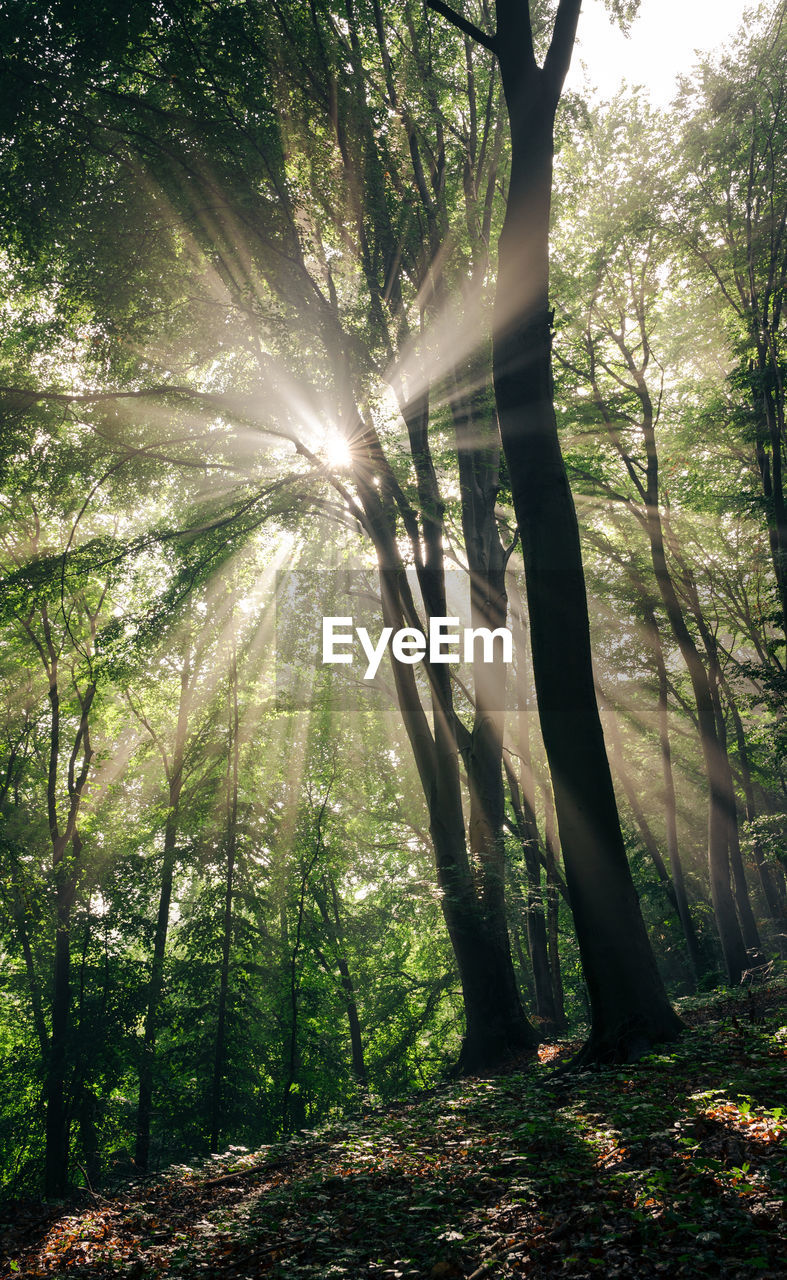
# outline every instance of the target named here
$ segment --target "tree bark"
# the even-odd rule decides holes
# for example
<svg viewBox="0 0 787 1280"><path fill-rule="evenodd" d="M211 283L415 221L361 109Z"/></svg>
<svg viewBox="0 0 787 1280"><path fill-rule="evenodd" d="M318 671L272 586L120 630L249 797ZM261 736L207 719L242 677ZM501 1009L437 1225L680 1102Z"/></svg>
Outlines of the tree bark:
<svg viewBox="0 0 787 1280"><path fill-rule="evenodd" d="M10 901L7 905L8 912L14 924L22 951L28 983L34 1026L41 1054L42 1062L47 1063L49 1051L49 1040L44 1013L41 989L35 965L26 918L26 912L24 892L21 883L12 882L10 890Z"/></svg>
<svg viewBox="0 0 787 1280"><path fill-rule="evenodd" d="M649 491L646 515L654 573L668 619L690 677L696 706L700 739L709 791L708 818L708 855L711 895L728 978L731 985L737 984L746 965L745 946L738 922L731 886L728 848L729 816L728 810L729 798L724 782L725 761L718 737L714 706L708 674L686 623L667 563L657 493L652 491L657 483L657 457L654 444L649 451Z"/></svg>
<svg viewBox="0 0 787 1280"><path fill-rule="evenodd" d="M559 948L559 910L560 882L557 867L556 835L554 806L552 792L547 782L543 787L544 800L544 834L547 892L547 925L550 971L553 987L553 997L558 1030L562 1030L566 1024L563 987Z"/></svg>
<svg viewBox="0 0 787 1280"><path fill-rule="evenodd" d="M438 692L434 699L433 738L425 718L411 668L394 661L394 678L405 727L412 746L428 807L430 834L434 849L441 906L457 964L462 990L466 1024L458 1070L467 1073L497 1069L511 1058L534 1049L539 1040L524 1016L506 938L507 957L501 954L500 940L492 937L476 892L466 844L458 763L458 746L453 715L447 715L450 695L446 666L434 669ZM401 626L402 611L398 592L403 585L401 572L380 569L385 626ZM433 598L427 608L432 617L445 613L445 605L438 609Z"/></svg>
<svg viewBox="0 0 787 1280"><path fill-rule="evenodd" d="M759 952L761 943L751 904L740 843L738 806L727 746L727 730L719 693L719 673L717 665L711 660L711 686L723 772L722 779L727 820L728 848L736 908L746 949Z"/></svg>
<svg viewBox="0 0 787 1280"><path fill-rule="evenodd" d="M740 846L738 808L728 750L727 730L720 692L724 677L719 658L718 645L703 612L693 572L679 555L689 605L694 617L706 655L708 684L714 715L717 746L717 784L722 810L722 817L726 827L727 846L736 907L745 947L756 952L760 947L759 936L751 905ZM673 550L680 552L673 540Z"/></svg>
<svg viewBox="0 0 787 1280"><path fill-rule="evenodd" d="M506 767L516 830L524 855L527 890L525 909L528 949L532 974L535 1008L540 1027L545 1031L553 1032L558 1027L550 969L548 945L541 882L541 871L537 848L539 837L535 817L526 798L522 795L514 770L506 759Z"/></svg>
<svg viewBox="0 0 787 1280"><path fill-rule="evenodd" d="M70 920L71 894L68 885L60 885L58 891L54 964L51 1031L46 1091L47 1102L46 1115L45 1191L46 1197L59 1197L65 1195L68 1182L69 1130L65 1090L70 1002Z"/></svg>
<svg viewBox="0 0 787 1280"><path fill-rule="evenodd" d="M225 893L222 940L222 949L211 1105L210 1150L214 1153L218 1152L221 1123L221 1095L226 1056L226 1025L229 990L229 973L232 938L234 876L237 846L238 793L239 758L239 723L237 653L234 629L230 640L231 652L229 676L230 684L230 745L228 774Z"/></svg>
<svg viewBox="0 0 787 1280"><path fill-rule="evenodd" d="M360 501L347 503L374 543L380 570L385 626L419 625L396 542L398 518L403 522L411 545L427 617L445 615L442 501L429 446L429 379L420 368L408 386L407 361L396 364L393 355L409 346L413 364L417 366L417 340L410 332L400 288L402 272L417 275L431 306L438 308L445 299L444 277L434 263L448 229L447 207L441 195L443 157L431 153L400 94L386 38L383 6L372 4L388 111L401 122L412 167L413 210L424 232L423 245L413 250L408 267L402 260L402 242L386 208L384 196L389 161L377 146L375 121L366 101L367 74L355 11L348 8L345 51L351 91L337 94L336 76L320 49L329 89L331 126L342 160L371 301L372 316L391 357L393 387L407 428L420 508L415 513L395 477L374 430L363 423L353 404L352 374L355 358L336 312L330 320L325 310L325 340L334 364L341 415L352 428L354 476ZM412 673L393 663L396 693L427 804L442 906L462 982L467 1027L459 1062L462 1070L492 1069L516 1054L535 1047L538 1039L526 1020L516 985L505 919L501 827L503 811L499 732L484 710L474 726L470 764L472 850L477 859L478 886L468 854L457 753L457 728L447 667L428 668L433 718L429 726ZM427 65L432 51L419 45L416 26L407 25L416 64ZM371 222L363 216L360 178L377 212ZM495 182L489 174L489 211ZM391 321L397 335L391 342ZM384 280L377 275L384 263Z"/></svg>
<svg viewBox="0 0 787 1280"><path fill-rule="evenodd" d="M165 828L158 910L155 930L139 1078L139 1088L136 1127L135 1166L143 1172L149 1167L150 1139L154 1086L155 1050L163 985L164 965L178 836L180 803L183 781L183 771L191 696L191 655L186 651L181 672L181 687L176 731L171 763L168 769L168 807Z"/></svg>
<svg viewBox="0 0 787 1280"><path fill-rule="evenodd" d="M329 910L327 893L315 885L314 894L327 935L332 945L344 1000L350 1038L352 1070L360 1085L366 1085L368 1077L365 1061L362 1035L354 984L347 959L344 931L342 924L339 897L333 876L328 873L327 878L331 900L331 909ZM327 972L332 972L327 958L324 962Z"/></svg>
<svg viewBox="0 0 787 1280"><path fill-rule="evenodd" d="M646 377L651 352L643 320L640 316L641 353L638 361L619 335L611 335L620 349L630 378L629 389L639 400L645 464L632 458L610 422L602 394L592 371L590 377L596 401L641 501L641 508L633 503L631 508L647 535L653 572L667 618L690 678L697 712L696 720L708 785L708 859L712 901L729 983L736 985L746 964L745 946L739 925L730 880L730 847L731 825L735 821L734 794L730 792L729 763L724 745L720 740L711 677L688 626L667 559L665 529L660 502L659 458L655 430L655 412ZM701 632L704 624L696 597L693 610ZM678 554L673 538L670 548Z"/></svg>
<svg viewBox="0 0 787 1280"><path fill-rule="evenodd" d="M471 627L495 630L506 625L508 606L505 573L505 556L495 516L495 504L499 486L499 436L486 381L487 365L478 358L465 367L463 379L455 369L451 402L459 469L462 522L470 582ZM496 644L491 662L476 661L473 668L474 712L469 741L462 746L470 797L468 832L470 852L479 870L481 909L499 967L511 999L513 1018L524 1023L524 1012L518 999L509 942L505 895L503 748L506 676L500 644Z"/></svg>
<svg viewBox="0 0 787 1280"><path fill-rule="evenodd" d="M624 750L619 728L617 712L603 692L601 687L597 685L599 701L604 711L610 748L610 758L637 826L643 843L653 864L658 878L666 893L673 908L677 906L672 882L654 834L648 822L638 796L637 790L626 767Z"/></svg>
<svg viewBox="0 0 787 1280"><path fill-rule="evenodd" d="M536 1011L544 1030L555 1031L559 1022L555 1003L542 890L539 851L539 834L536 816L536 795L531 752L526 663L528 644L522 599L514 575L509 576L509 590L511 605L511 619L517 657L516 679L517 723L517 743L519 750L519 783L506 762L513 807L525 859L528 886L527 909L527 936L534 978Z"/></svg>
<svg viewBox="0 0 787 1280"><path fill-rule="evenodd" d="M564 863L592 1011L592 1031L585 1058L627 1060L657 1042L676 1037L681 1026L668 1001L646 933L625 852L594 690L587 603L577 521L557 434L551 362L551 319L548 300L549 249L548 236L552 179L554 117L574 38L580 2L560 2L551 47L542 70L535 64L528 4L521 0L498 0L496 45L510 119L512 151L509 195L499 245L493 364L499 420L523 549L536 691L543 738L552 777Z"/></svg>
<svg viewBox="0 0 787 1280"><path fill-rule="evenodd" d="M669 860L677 907L683 929L692 976L696 986L703 968L699 944L689 906L679 848L677 825L677 807L673 775L668 713L668 679L659 629L652 606L649 602L645 608L644 622L656 669L658 684L658 727L663 786L666 839Z"/></svg>
<svg viewBox="0 0 787 1280"><path fill-rule="evenodd" d="M723 687L732 718L739 760L741 779L745 801L747 822L751 823L757 817L757 808L752 780L750 759L741 717L731 690L725 680ZM787 916L783 899L779 896L779 887L771 868L765 860L760 840L753 838L753 852L762 890L771 920L782 922Z"/></svg>
<svg viewBox="0 0 787 1280"><path fill-rule="evenodd" d="M448 665L424 663L431 693L432 725L427 720L412 666L392 661L395 692L427 805L442 910L459 971L466 1023L458 1070L469 1073L496 1069L521 1053L534 1051L539 1039L528 1023L518 993L507 934L499 926L501 893L494 876L495 860L485 877L487 910L479 899L467 848L461 788L457 734L463 730L454 710ZM441 501L428 442L428 396L424 390L411 401L401 398L417 480L422 526L396 485L377 442L369 443L369 456L356 468L356 482L364 514L364 525L373 540L378 562L384 624L395 631L404 625L421 626L397 542L397 512L402 514L413 551L426 618L446 616L446 602Z"/></svg>
<svg viewBox="0 0 787 1280"><path fill-rule="evenodd" d="M93 755L90 734L90 713L97 687L92 671L84 690L79 689L76 675L72 672L73 689L80 711L78 726L70 751L67 772L68 800L65 823L61 826L58 813L58 791L62 734L60 686L60 654L45 604L40 611L44 645L36 638L28 621L26 628L38 651L48 678L50 711L47 783L47 813L55 886L55 937L52 994L52 1016L46 1067L46 1106L45 1193L48 1197L64 1196L68 1188L69 1160L69 1118L67 1092L68 1046L71 1006L70 973L71 913L78 882L82 844L77 823ZM96 635L96 619L103 600L103 594L95 613L84 613L89 630L89 649L83 651L89 667Z"/></svg>

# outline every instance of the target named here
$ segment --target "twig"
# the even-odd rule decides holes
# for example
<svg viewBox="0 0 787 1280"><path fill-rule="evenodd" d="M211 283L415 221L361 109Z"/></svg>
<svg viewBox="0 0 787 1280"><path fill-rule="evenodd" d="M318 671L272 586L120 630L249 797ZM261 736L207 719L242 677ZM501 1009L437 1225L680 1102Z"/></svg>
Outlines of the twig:
<svg viewBox="0 0 787 1280"><path fill-rule="evenodd" d="M82 1174L85 1180L87 1190L93 1198L105 1204L109 1204L111 1202L99 1193L93 1188L86 1170L83 1165L77 1162L77 1167Z"/></svg>
<svg viewBox="0 0 787 1280"><path fill-rule="evenodd" d="M253 1165L242 1169L223 1175L212 1178L198 1184L202 1187L212 1187L224 1184L240 1178L246 1177L271 1171L272 1165Z"/></svg>

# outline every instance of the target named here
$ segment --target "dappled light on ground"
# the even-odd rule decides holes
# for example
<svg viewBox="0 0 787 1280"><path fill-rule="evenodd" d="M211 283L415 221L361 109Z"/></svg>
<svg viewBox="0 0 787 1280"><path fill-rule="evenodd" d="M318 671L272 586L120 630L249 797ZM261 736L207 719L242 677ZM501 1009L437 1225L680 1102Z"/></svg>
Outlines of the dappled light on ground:
<svg viewBox="0 0 787 1280"><path fill-rule="evenodd" d="M693 1029L671 1052L653 1054L634 1067L557 1075L549 1068L566 1046L542 1045L540 1065L501 1077L446 1085L386 1107L373 1106L254 1153L237 1148L194 1167L181 1166L106 1198L85 1194L84 1209L52 1210L48 1218L28 1205L3 1246L14 1274L33 1277L190 1276L397 1280L569 1276L718 1276L733 1280L756 1274L766 1280L782 1276L787 1219L785 1208L784 1028L785 984L781 980L751 997L738 994L681 1010Z"/></svg>

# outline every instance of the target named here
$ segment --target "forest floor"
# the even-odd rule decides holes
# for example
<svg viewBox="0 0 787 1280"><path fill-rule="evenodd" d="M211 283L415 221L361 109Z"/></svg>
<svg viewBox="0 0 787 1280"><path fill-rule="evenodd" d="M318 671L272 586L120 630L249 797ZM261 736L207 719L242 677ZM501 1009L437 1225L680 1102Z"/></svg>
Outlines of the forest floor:
<svg viewBox="0 0 787 1280"><path fill-rule="evenodd" d="M108 1196L70 1204L21 1206L0 1245L3 1277L177 1277L285 1280L500 1280L506 1277L560 1278L711 1276L781 1280L787 1275L787 1026L787 983L781 978L761 987L682 1004L681 1013L692 1030L675 1045L632 1066L555 1077L551 1067L575 1046L546 1046L539 1065L492 1079L464 1080L335 1122L255 1153L234 1151L190 1169L182 1166Z"/></svg>

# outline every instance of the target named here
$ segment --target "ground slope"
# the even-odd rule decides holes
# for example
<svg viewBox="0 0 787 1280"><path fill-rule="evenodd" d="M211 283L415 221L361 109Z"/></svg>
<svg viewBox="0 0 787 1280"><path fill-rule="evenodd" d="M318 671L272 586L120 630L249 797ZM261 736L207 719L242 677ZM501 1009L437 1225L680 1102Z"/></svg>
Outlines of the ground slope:
<svg viewBox="0 0 787 1280"><path fill-rule="evenodd" d="M86 1206L27 1207L7 1233L0 1252L7 1276L50 1277L266 1277L270 1280L446 1280L512 1278L701 1276L781 1278L787 1273L787 1178L786 983L779 981L681 1012L693 1028L677 1045L634 1066L553 1078L557 1049L543 1051L540 1066L492 1080L462 1081L254 1153L235 1152L193 1169L179 1169Z"/></svg>

